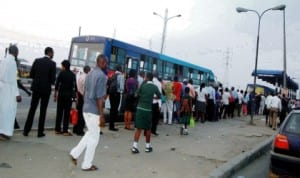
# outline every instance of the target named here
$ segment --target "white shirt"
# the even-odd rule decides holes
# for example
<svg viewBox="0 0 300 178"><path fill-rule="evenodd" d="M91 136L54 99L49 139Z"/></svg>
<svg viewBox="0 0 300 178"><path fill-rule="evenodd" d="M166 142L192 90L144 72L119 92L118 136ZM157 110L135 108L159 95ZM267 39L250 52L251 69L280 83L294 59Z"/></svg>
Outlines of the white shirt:
<svg viewBox="0 0 300 178"><path fill-rule="evenodd" d="M124 91L125 84L125 80L124 76L120 71L116 71L115 74L121 74L117 76L117 80L119 85L118 90L119 93L123 93Z"/></svg>
<svg viewBox="0 0 300 178"><path fill-rule="evenodd" d="M200 87L198 88L197 89L197 94L198 92L197 101L204 102L206 102L206 94L207 96L206 88L202 88L202 91L200 91Z"/></svg>
<svg viewBox="0 0 300 178"><path fill-rule="evenodd" d="M214 103L216 103L215 98L215 89L211 86L207 87L206 90L207 94L209 94L209 99L215 100L214 101Z"/></svg>
<svg viewBox="0 0 300 178"><path fill-rule="evenodd" d="M239 104L242 104L243 98L243 96L239 91L238 96L238 100Z"/></svg>
<svg viewBox="0 0 300 178"><path fill-rule="evenodd" d="M144 80L143 77L142 78L139 74L138 79L138 85L139 89Z"/></svg>
<svg viewBox="0 0 300 178"><path fill-rule="evenodd" d="M265 100L265 104L267 107L267 109L270 109L270 103L272 98L271 94L270 96L269 94Z"/></svg>
<svg viewBox="0 0 300 178"><path fill-rule="evenodd" d="M158 88L161 94L162 92L162 85L160 81L155 77L153 77L153 81L154 85L156 85ZM161 99L154 99L153 100L153 104L154 104L158 103L160 108L161 106ZM154 98L157 96L155 95L154 95Z"/></svg>
<svg viewBox="0 0 300 178"><path fill-rule="evenodd" d="M275 108L279 109L280 112L282 107L281 105L281 101L278 96L273 96L270 101L270 108Z"/></svg>
<svg viewBox="0 0 300 178"><path fill-rule="evenodd" d="M222 101L224 105L229 105L229 99L230 95L229 92L224 92L222 96Z"/></svg>
<svg viewBox="0 0 300 178"><path fill-rule="evenodd" d="M86 73L82 73L78 78L77 83L78 92L82 95L84 95L84 87L85 79L87 75Z"/></svg>

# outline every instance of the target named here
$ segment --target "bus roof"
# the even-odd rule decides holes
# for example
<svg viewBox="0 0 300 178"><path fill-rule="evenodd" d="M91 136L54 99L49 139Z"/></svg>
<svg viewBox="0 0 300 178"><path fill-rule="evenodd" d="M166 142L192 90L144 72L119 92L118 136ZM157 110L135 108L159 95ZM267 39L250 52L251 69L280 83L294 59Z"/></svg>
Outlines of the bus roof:
<svg viewBox="0 0 300 178"><path fill-rule="evenodd" d="M213 73L210 69L203 67L187 62L183 61L185 60L175 58L168 56L143 48L118 40L102 36L77 36L79 37L74 37L72 38L72 42L79 43L104 43L108 41L115 45L116 45L125 49L134 51L137 53L142 53L152 57L161 59L165 61L173 63L195 69L209 74L209 79L213 79L214 81L214 75ZM134 57L134 54L131 55Z"/></svg>

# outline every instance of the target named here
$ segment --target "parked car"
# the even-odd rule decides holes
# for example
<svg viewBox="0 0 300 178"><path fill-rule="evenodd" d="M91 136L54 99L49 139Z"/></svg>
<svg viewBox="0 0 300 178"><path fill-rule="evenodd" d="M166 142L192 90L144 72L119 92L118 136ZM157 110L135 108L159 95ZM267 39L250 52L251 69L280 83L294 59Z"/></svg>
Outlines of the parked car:
<svg viewBox="0 0 300 178"><path fill-rule="evenodd" d="M293 109L282 124L277 134L275 135L272 147L271 154L270 168L270 172L269 177L300 177L300 109Z"/></svg>

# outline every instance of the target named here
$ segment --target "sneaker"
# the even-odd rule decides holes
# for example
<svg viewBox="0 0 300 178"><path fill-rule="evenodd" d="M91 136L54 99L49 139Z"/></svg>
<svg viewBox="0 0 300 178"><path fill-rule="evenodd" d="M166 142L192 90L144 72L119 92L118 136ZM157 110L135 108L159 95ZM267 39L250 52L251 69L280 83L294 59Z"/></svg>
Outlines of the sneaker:
<svg viewBox="0 0 300 178"><path fill-rule="evenodd" d="M139 153L139 152L138 148L132 147L131 150L132 153L135 154Z"/></svg>
<svg viewBox="0 0 300 178"><path fill-rule="evenodd" d="M184 135L188 135L188 133L187 129L184 129L183 134Z"/></svg>
<svg viewBox="0 0 300 178"><path fill-rule="evenodd" d="M151 147L147 148L145 148L145 152L148 153L152 152L153 150L153 148Z"/></svg>

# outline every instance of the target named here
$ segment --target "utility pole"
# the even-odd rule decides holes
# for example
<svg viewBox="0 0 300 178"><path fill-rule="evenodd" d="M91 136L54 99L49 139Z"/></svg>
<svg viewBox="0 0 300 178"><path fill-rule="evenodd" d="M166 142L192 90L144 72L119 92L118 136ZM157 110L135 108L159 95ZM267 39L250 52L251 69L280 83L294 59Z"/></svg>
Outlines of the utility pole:
<svg viewBox="0 0 300 178"><path fill-rule="evenodd" d="M224 80L225 83L224 83L226 87L229 87L229 63L230 65L229 61L230 57L230 51L228 47L227 50L225 54L226 55L225 58L226 59L225 63L225 67Z"/></svg>

